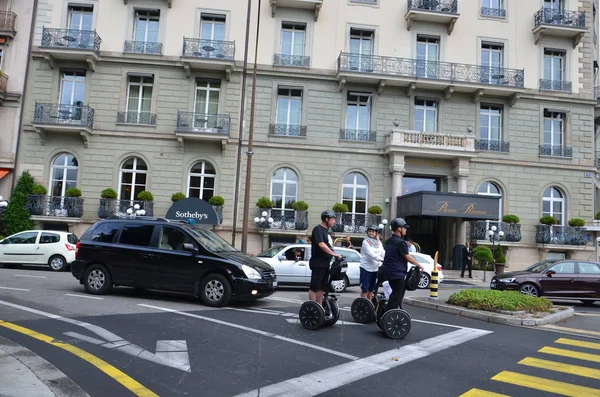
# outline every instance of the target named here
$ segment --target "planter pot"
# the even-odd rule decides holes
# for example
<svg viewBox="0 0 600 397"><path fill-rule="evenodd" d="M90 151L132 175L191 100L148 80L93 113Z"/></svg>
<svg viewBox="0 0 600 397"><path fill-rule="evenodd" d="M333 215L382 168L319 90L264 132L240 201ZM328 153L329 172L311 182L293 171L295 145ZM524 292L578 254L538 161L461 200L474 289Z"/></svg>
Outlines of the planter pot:
<svg viewBox="0 0 600 397"><path fill-rule="evenodd" d="M495 266L495 274L497 275L502 274L504 273L506 264L500 264L496 263Z"/></svg>
<svg viewBox="0 0 600 397"><path fill-rule="evenodd" d="M116 214L118 200L114 199L101 198L99 201L98 214L98 218L105 219L109 217Z"/></svg>
<svg viewBox="0 0 600 397"><path fill-rule="evenodd" d="M37 195L29 194L27 202L27 209L31 215L42 215L46 207L45 203L48 200L46 195Z"/></svg>
<svg viewBox="0 0 600 397"><path fill-rule="evenodd" d="M213 206L213 208L215 211L217 215L218 223L219 225L222 224L223 220L223 206Z"/></svg>
<svg viewBox="0 0 600 397"><path fill-rule="evenodd" d="M367 214L366 216L365 223L365 227L372 225L378 226L381 222L382 216L381 214Z"/></svg>
<svg viewBox="0 0 600 397"><path fill-rule="evenodd" d="M64 199L64 203L66 207L68 217L81 218L83 214L83 199L76 197L68 197Z"/></svg>
<svg viewBox="0 0 600 397"><path fill-rule="evenodd" d="M335 232L340 232L338 233L344 232L344 226L342 216L343 218L343 213L336 213L336 224L332 227L332 231Z"/></svg>
<svg viewBox="0 0 600 397"><path fill-rule="evenodd" d="M551 225L537 225L536 229L536 243L541 244L549 244L551 241Z"/></svg>
<svg viewBox="0 0 600 397"><path fill-rule="evenodd" d="M307 230L308 228L308 211L306 210L298 210L296 211L295 212L295 230Z"/></svg>
<svg viewBox="0 0 600 397"><path fill-rule="evenodd" d="M521 224L515 224L509 223L511 224L506 224L505 231L504 240L508 242L520 242L522 238L522 236L520 228Z"/></svg>

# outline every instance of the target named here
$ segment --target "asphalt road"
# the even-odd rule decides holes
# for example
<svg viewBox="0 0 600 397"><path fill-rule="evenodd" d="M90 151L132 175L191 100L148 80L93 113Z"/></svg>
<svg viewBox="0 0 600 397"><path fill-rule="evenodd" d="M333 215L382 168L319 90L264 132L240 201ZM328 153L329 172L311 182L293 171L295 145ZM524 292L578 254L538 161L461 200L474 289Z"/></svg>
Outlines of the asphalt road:
<svg viewBox="0 0 600 397"><path fill-rule="evenodd" d="M270 298L222 309L206 308L190 297L158 292L135 293L132 289L116 288L111 296L89 296L70 274L26 269L0 269L0 322L0 335L21 344L51 362L92 396L346 396L380 395L424 396L478 396L478 390L513 396L585 395L600 396L600 341L581 335L561 335L557 329L533 329L498 325L405 305L413 319L411 333L401 341L388 340L375 324L355 325L348 310L343 310L338 325L316 331L305 330L297 321L298 310L307 293L304 289L282 289ZM588 321L600 331L600 305L578 308L584 314L561 326L577 328L577 320L587 328ZM340 306L348 309L357 294L355 287L340 296Z"/></svg>

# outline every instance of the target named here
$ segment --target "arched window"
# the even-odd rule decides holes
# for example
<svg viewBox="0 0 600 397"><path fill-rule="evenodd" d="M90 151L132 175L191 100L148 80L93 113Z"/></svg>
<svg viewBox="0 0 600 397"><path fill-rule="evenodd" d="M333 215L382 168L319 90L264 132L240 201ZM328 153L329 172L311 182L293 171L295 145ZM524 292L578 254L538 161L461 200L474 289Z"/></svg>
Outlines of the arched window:
<svg viewBox="0 0 600 397"><path fill-rule="evenodd" d="M51 164L50 187L50 195L53 196L64 197L67 189L76 187L78 176L78 161L71 153L61 153L55 157Z"/></svg>
<svg viewBox="0 0 600 397"><path fill-rule="evenodd" d="M545 189L543 196L542 216L552 216L557 219L560 225L564 225L565 207L565 199L563 193L557 188L552 186Z"/></svg>
<svg viewBox="0 0 600 397"><path fill-rule="evenodd" d="M366 177L359 173L350 173L344 177L342 188L342 203L347 205L349 209L349 212L359 214L366 214L367 210L368 184Z"/></svg>
<svg viewBox="0 0 600 397"><path fill-rule="evenodd" d="M478 190L478 195L484 195L488 196L499 197L499 217L498 222L502 219L503 200L502 196L502 192L498 185L492 182L487 181L481 184Z"/></svg>
<svg viewBox="0 0 600 397"><path fill-rule="evenodd" d="M146 190L148 168L145 162L139 157L130 157L123 162L120 168L120 181L119 198L122 200L135 200L140 192Z"/></svg>
<svg viewBox="0 0 600 397"><path fill-rule="evenodd" d="M271 197L270 197L274 204L274 208L281 209L290 209L293 202L297 200L298 188L298 176L291 168L279 168L273 173L271 183Z"/></svg>
<svg viewBox="0 0 600 397"><path fill-rule="evenodd" d="M215 190L216 172L212 164L206 161L198 161L191 168L188 175L188 197L195 197L207 201L214 196Z"/></svg>

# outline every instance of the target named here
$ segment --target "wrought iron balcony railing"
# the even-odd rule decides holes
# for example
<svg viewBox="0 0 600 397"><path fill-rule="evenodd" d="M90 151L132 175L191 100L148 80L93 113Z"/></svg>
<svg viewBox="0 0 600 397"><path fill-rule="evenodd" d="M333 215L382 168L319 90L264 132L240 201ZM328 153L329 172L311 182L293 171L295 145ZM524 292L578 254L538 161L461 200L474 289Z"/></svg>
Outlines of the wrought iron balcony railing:
<svg viewBox="0 0 600 397"><path fill-rule="evenodd" d="M129 53L151 54L154 55L162 55L163 51L163 44L160 42L155 42L133 41L125 41L124 48L124 52Z"/></svg>
<svg viewBox="0 0 600 397"><path fill-rule="evenodd" d="M156 125L156 114L149 113L145 112L130 111L126 112L118 112L117 117L117 123L126 124L154 125Z"/></svg>
<svg viewBox="0 0 600 397"><path fill-rule="evenodd" d="M16 19L17 17L16 13L8 11L0 11L0 30L4 30L13 31L15 30Z"/></svg>
<svg viewBox="0 0 600 397"><path fill-rule="evenodd" d="M7 91L8 81L8 75L0 71L0 92L5 92Z"/></svg>
<svg viewBox="0 0 600 397"><path fill-rule="evenodd" d="M57 104L35 103L34 123L43 124L65 125L86 127L87 128L93 128L94 118L94 109L86 105L65 105Z"/></svg>
<svg viewBox="0 0 600 397"><path fill-rule="evenodd" d="M572 156L572 147L567 147L560 145L549 145L545 144L539 146L539 155L542 156L560 157L571 158Z"/></svg>
<svg viewBox="0 0 600 397"><path fill-rule="evenodd" d="M557 80L543 79L539 79L540 90L562 91L565 92L572 92L572 82L568 81Z"/></svg>
<svg viewBox="0 0 600 397"><path fill-rule="evenodd" d="M43 28L42 34L41 47L54 48L60 48L93 51L98 55L100 51L101 39L95 30L53 29L55 28Z"/></svg>
<svg viewBox="0 0 600 397"><path fill-rule="evenodd" d="M341 53L338 59L338 72L348 72L369 73L399 77L428 79L449 81L519 88L524 88L524 69L512 69L466 64L419 60L415 59L345 53Z"/></svg>
<svg viewBox="0 0 600 397"><path fill-rule="evenodd" d="M566 226L544 225L536 225L536 236L535 234L536 243L541 244L555 244L560 245L583 246L587 244L590 238L587 232L584 228Z"/></svg>
<svg viewBox="0 0 600 397"><path fill-rule="evenodd" d="M510 152L510 144L511 143L497 140L481 139L475 139L475 149L479 151L483 151L498 152L506 153Z"/></svg>
<svg viewBox="0 0 600 397"><path fill-rule="evenodd" d="M382 219L382 215L378 215L361 213L353 213L350 212L346 213L337 214L337 218L336 225L331 229L335 232L340 233L366 233L366 228L370 225L379 225Z"/></svg>
<svg viewBox="0 0 600 397"><path fill-rule="evenodd" d="M457 13L458 0L408 0L407 10L415 9L417 10L432 11L446 13Z"/></svg>
<svg viewBox="0 0 600 397"><path fill-rule="evenodd" d="M177 118L176 130L182 132L195 132L221 134L228 135L230 131L230 116L223 114L211 114L188 112L182 112L178 111Z"/></svg>
<svg viewBox="0 0 600 397"><path fill-rule="evenodd" d="M211 40L192 38L184 38L183 45L182 56L187 57L192 57L205 59L224 60L234 60L235 52L235 41L225 41Z"/></svg>
<svg viewBox="0 0 600 397"><path fill-rule="evenodd" d="M470 235L472 239L479 240L489 240L487 233L492 226L496 226L498 232L503 230L504 234L501 238L496 232L495 237L496 242L500 241L513 242L520 242L522 238L521 230L521 226L522 225L497 221L473 221L471 224L471 228Z"/></svg>
<svg viewBox="0 0 600 397"><path fill-rule="evenodd" d="M543 25L553 25L559 27L585 28L585 11L571 11L551 9L542 8L534 14L534 28Z"/></svg>
<svg viewBox="0 0 600 397"><path fill-rule="evenodd" d="M279 54L274 54L274 66L280 66L299 67L306 68L310 67L310 57L308 56L293 55Z"/></svg>
<svg viewBox="0 0 600 397"><path fill-rule="evenodd" d="M29 194L26 207L30 214L34 216L70 217L75 218L80 218L83 214L83 198L75 197L67 197L43 195L39 195Z"/></svg>
<svg viewBox="0 0 600 397"><path fill-rule="evenodd" d="M149 201L133 200L127 200L107 199L101 198L99 202L98 213L98 217L102 219L108 218L110 216L115 216L124 218L132 216L127 213L128 208L133 208L136 204L146 212L144 216L153 217L153 202Z"/></svg>
<svg viewBox="0 0 600 397"><path fill-rule="evenodd" d="M594 96L595 100L599 102L600 104L600 86L596 86L598 87L594 87Z"/></svg>
<svg viewBox="0 0 600 397"><path fill-rule="evenodd" d="M296 230L308 230L308 211L296 211L292 209L274 209L267 210L268 215L267 218L272 218L273 222L269 224L268 221L258 223L257 226L262 229L273 229ZM259 209L258 216L260 218L264 209Z"/></svg>
<svg viewBox="0 0 600 397"><path fill-rule="evenodd" d="M290 136L305 137L307 129L306 126L297 125L279 124L269 124L269 135L282 136Z"/></svg>
<svg viewBox="0 0 600 397"><path fill-rule="evenodd" d="M480 15L490 17L505 18L506 16L506 10L504 9L499 8L481 7L480 14Z"/></svg>
<svg viewBox="0 0 600 397"><path fill-rule="evenodd" d="M349 129L340 129L340 140L355 141L376 142L376 131L365 130Z"/></svg>
<svg viewBox="0 0 600 397"><path fill-rule="evenodd" d="M356 3L374 4L377 4L378 0L351 0L351 2Z"/></svg>

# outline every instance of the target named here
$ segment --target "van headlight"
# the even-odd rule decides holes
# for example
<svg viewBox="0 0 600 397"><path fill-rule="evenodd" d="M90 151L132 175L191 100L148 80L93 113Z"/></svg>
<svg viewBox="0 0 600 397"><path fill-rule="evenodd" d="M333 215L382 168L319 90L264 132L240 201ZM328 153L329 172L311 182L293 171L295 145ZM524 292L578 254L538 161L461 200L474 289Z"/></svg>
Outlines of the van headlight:
<svg viewBox="0 0 600 397"><path fill-rule="evenodd" d="M248 279L262 279L262 277L258 271L254 268L246 265L242 265L242 269Z"/></svg>

